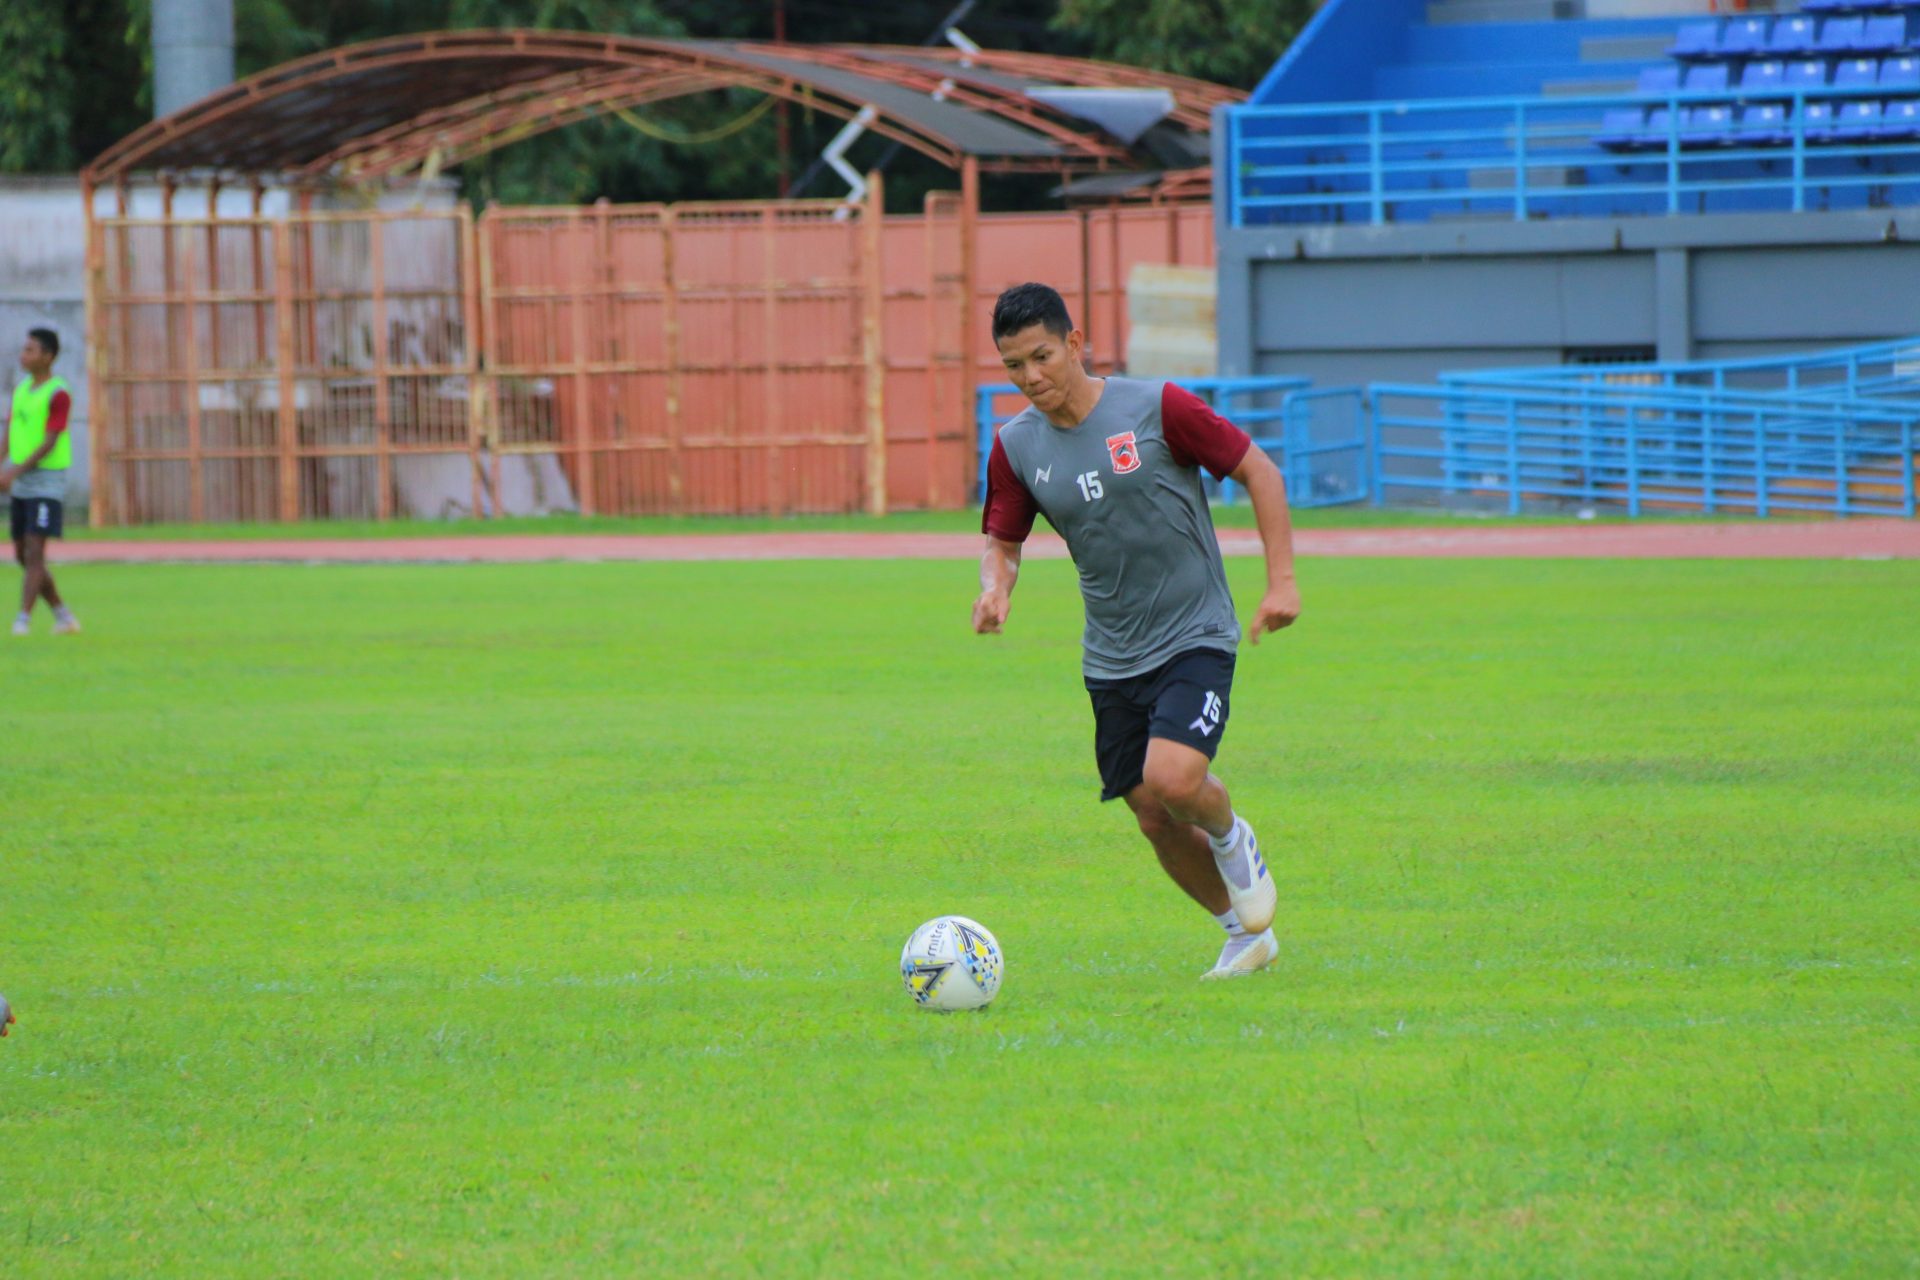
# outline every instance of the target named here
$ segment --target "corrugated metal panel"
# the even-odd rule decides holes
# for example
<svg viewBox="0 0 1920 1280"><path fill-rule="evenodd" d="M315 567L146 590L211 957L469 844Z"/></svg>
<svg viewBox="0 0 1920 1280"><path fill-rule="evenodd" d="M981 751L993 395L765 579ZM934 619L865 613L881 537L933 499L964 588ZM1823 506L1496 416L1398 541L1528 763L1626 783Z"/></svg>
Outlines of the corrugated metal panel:
<svg viewBox="0 0 1920 1280"><path fill-rule="evenodd" d="M1113 370L1127 340L1125 281L1136 262L1211 263L1211 213L1204 208L1141 208L974 217L958 194L933 193L921 215L869 222L826 201L490 210L477 223L462 211L299 215L283 219L102 220L95 225L94 307L102 518L120 523L435 515L494 511L512 488L502 470L518 455L541 477L540 507L626 514L767 514L965 506L976 467L971 388L1004 379L989 337L991 308L1001 288L1032 278L1055 283L1088 333L1095 370Z"/></svg>

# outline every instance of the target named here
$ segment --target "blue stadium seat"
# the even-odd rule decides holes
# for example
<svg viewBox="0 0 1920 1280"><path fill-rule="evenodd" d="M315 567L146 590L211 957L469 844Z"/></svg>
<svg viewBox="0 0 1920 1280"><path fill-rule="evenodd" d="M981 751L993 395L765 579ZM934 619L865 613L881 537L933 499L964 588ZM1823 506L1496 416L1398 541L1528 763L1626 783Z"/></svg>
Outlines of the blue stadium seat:
<svg viewBox="0 0 1920 1280"><path fill-rule="evenodd" d="M1639 73L1637 92L1643 95L1662 95L1677 92L1680 85L1680 68L1671 64L1659 64L1643 68Z"/></svg>
<svg viewBox="0 0 1920 1280"><path fill-rule="evenodd" d="M1783 145L1791 140L1787 125L1787 108L1779 104L1765 104L1746 107L1740 114L1734 137L1736 144L1743 146L1768 146Z"/></svg>
<svg viewBox="0 0 1920 1280"><path fill-rule="evenodd" d="M1668 49L1668 56L1678 59L1705 59L1719 56L1719 24L1715 22L1693 22L1683 24L1676 33L1675 43Z"/></svg>
<svg viewBox="0 0 1920 1280"><path fill-rule="evenodd" d="M1920 100L1907 99L1886 103L1878 133L1878 137L1884 140L1909 140L1920 137Z"/></svg>
<svg viewBox="0 0 1920 1280"><path fill-rule="evenodd" d="M1828 68L1824 62L1814 61L1801 61L1788 64L1786 70L1785 87L1793 92L1820 89L1826 87Z"/></svg>
<svg viewBox="0 0 1920 1280"><path fill-rule="evenodd" d="M1790 55L1803 55L1811 53L1815 49L1816 33L1816 24L1813 18L1795 15L1782 18L1776 21L1770 33L1767 48L1770 53Z"/></svg>
<svg viewBox="0 0 1920 1280"><path fill-rule="evenodd" d="M1886 59L1881 65L1879 84L1883 91L1894 93L1914 92L1920 94L1920 57L1911 55Z"/></svg>
<svg viewBox="0 0 1920 1280"><path fill-rule="evenodd" d="M1667 147L1669 131L1673 120L1673 114L1668 108L1654 108L1649 113L1641 134L1643 148L1663 150Z"/></svg>
<svg viewBox="0 0 1920 1280"><path fill-rule="evenodd" d="M1748 18L1731 21L1721 32L1718 47L1719 53L1725 57L1747 57L1766 52L1770 23L1766 18Z"/></svg>
<svg viewBox="0 0 1920 1280"><path fill-rule="evenodd" d="M1683 86L1687 93L1727 92L1730 82L1730 68L1726 63L1700 64L1689 66L1684 73Z"/></svg>
<svg viewBox="0 0 1920 1280"><path fill-rule="evenodd" d="M1872 90L1878 85L1880 62L1870 58L1855 58L1840 62L1836 67L1832 84L1835 89L1846 89L1858 92Z"/></svg>
<svg viewBox="0 0 1920 1280"><path fill-rule="evenodd" d="M1606 150L1631 150L1644 145L1646 114L1643 108L1618 108L1605 111L1601 129L1594 137L1595 144Z"/></svg>
<svg viewBox="0 0 1920 1280"><path fill-rule="evenodd" d="M1834 135L1834 104L1830 102L1807 102L1804 106L1800 116L1806 139L1810 143L1832 142Z"/></svg>
<svg viewBox="0 0 1920 1280"><path fill-rule="evenodd" d="M1680 132L1681 146L1691 148L1697 148L1728 145L1732 141L1734 118L1733 108L1724 104L1688 108Z"/></svg>
<svg viewBox="0 0 1920 1280"><path fill-rule="evenodd" d="M1843 12L1857 7L1853 0L1804 0L1800 7L1803 12L1810 14L1823 14Z"/></svg>
<svg viewBox="0 0 1920 1280"><path fill-rule="evenodd" d="M1891 54L1905 47L1907 43L1907 18L1903 15L1891 15L1865 18L1861 39L1853 46L1856 51L1872 53Z"/></svg>
<svg viewBox="0 0 1920 1280"><path fill-rule="evenodd" d="M1859 49L1865 33L1865 19L1861 17L1833 17L1826 20L1821 26L1815 48L1818 52L1835 55L1850 53Z"/></svg>
<svg viewBox="0 0 1920 1280"><path fill-rule="evenodd" d="M1742 92L1749 95L1782 90L1786 80L1786 64L1776 60L1748 61L1741 75L1739 86Z"/></svg>
<svg viewBox="0 0 1920 1280"><path fill-rule="evenodd" d="M1840 142L1863 142L1872 140L1878 135L1882 119L1882 105L1879 101L1846 102L1837 117L1835 136Z"/></svg>

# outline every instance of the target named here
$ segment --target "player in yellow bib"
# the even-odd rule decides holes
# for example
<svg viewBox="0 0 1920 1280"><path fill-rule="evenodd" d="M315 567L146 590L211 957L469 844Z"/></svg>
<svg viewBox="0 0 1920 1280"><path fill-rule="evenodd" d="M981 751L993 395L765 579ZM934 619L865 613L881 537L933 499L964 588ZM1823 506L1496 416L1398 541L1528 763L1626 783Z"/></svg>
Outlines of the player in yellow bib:
<svg viewBox="0 0 1920 1280"><path fill-rule="evenodd" d="M72 401L66 383L51 372L59 351L59 336L50 329L33 329L29 333L19 359L26 376L14 389L8 418L5 465L0 467L0 490L11 490L11 535L17 561L24 571L21 608L11 628L16 637L30 634L31 611L43 598L55 615L55 635L77 633L81 626L60 596L47 563L47 542L62 535L68 471L72 461L72 441L68 430Z"/></svg>

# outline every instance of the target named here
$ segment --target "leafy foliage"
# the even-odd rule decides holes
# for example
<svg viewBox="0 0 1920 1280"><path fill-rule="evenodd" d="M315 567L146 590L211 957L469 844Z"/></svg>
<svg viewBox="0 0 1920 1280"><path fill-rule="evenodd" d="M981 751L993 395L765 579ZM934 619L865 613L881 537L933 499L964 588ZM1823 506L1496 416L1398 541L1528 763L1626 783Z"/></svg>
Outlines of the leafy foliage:
<svg viewBox="0 0 1920 1280"><path fill-rule="evenodd" d="M1313 13L1311 0L1064 0L1055 19L1056 28L1087 38L1096 56L1250 89L1261 78Z"/></svg>
<svg viewBox="0 0 1920 1280"><path fill-rule="evenodd" d="M42 171L68 168L72 163L72 95L64 85L69 33L62 17L62 0L8 0L0 6L0 171Z"/></svg>

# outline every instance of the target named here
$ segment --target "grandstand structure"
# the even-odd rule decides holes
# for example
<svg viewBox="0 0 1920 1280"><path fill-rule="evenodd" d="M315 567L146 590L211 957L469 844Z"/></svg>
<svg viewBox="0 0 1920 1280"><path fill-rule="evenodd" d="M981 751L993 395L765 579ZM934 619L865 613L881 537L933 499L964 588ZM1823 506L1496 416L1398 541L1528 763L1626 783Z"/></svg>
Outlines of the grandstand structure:
<svg viewBox="0 0 1920 1280"><path fill-rule="evenodd" d="M1471 367L1748 358L1895 338L1916 330L1912 303L1920 278L1920 5L1879 3L1712 17L1698 1L1654 0L1615 5L1479 0L1331 0L1245 105L1223 109L1214 133L1223 375L1290 374L1336 383L1385 379L1424 381Z"/></svg>
<svg viewBox="0 0 1920 1280"><path fill-rule="evenodd" d="M1312 458L1287 472L1309 501L1439 502L1520 511L1535 506L1770 515L1799 513L1915 515L1915 425L1920 422L1920 343L1913 300L1920 288L1920 0L1817 0L1717 14L1706 0L1330 0L1245 104L1219 110L1214 133L1221 376L1310 379L1314 391L1288 393L1265 444Z"/></svg>

